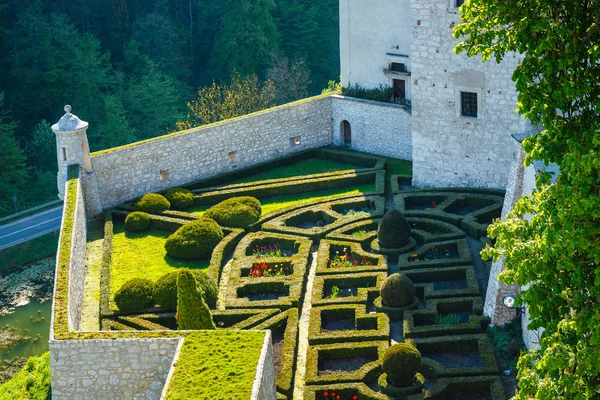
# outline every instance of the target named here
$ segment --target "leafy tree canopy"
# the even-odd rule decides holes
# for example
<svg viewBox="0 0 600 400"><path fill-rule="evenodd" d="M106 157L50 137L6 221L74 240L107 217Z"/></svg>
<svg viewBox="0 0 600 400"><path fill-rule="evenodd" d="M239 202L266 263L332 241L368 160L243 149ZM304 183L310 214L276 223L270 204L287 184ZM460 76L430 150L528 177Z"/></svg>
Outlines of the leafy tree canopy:
<svg viewBox="0 0 600 400"><path fill-rule="evenodd" d="M495 222L488 232L497 240L495 248L483 251L486 256L505 257L505 270L500 277L504 282L530 286L520 294L528 308L531 319L530 329L544 328L539 348L522 356L518 364L519 391L516 398L569 399L590 399L600 397L600 249L600 125L600 2L596 0L562 2L555 0L469 0L461 9L463 22L455 28L455 36L462 40L456 49L472 56L480 53L484 61L494 56L498 62L510 52L521 53L523 60L512 75L518 91L518 112L542 128L541 132L528 138L524 143L528 166L534 159L557 164L562 172L553 183L548 173L539 173L536 179L537 187L530 196L520 199L505 222ZM531 218L520 218L528 213Z"/></svg>

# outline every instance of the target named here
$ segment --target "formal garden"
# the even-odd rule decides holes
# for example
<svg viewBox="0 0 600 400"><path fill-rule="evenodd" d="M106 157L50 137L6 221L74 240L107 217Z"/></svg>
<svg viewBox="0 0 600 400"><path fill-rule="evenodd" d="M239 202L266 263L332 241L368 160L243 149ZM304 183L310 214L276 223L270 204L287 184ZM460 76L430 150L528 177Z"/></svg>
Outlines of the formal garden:
<svg viewBox="0 0 600 400"><path fill-rule="evenodd" d="M201 339L206 331L187 335L166 398L206 398L206 381L217 382L210 389L249 398L257 359L263 335L253 343L235 341L235 334L241 330L272 330L278 399L417 399L498 400L507 398L502 370L521 349L521 344L511 340L512 356L494 348L507 346L488 332L489 319L481 314L490 266L479 258L479 250L488 243L486 228L501 212L505 193L496 190L458 189L411 189L411 163L337 149L319 149L160 193L151 193L107 211L88 234L88 255L82 325L91 331L139 331L208 330L230 332L232 345L221 336L217 351ZM206 366L207 351L226 364Z"/></svg>

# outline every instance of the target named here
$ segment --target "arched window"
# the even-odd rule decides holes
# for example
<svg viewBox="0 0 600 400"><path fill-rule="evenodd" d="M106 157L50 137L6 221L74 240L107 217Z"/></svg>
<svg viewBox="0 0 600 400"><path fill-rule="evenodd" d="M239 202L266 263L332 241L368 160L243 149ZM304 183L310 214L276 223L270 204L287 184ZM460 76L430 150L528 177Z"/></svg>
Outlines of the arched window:
<svg viewBox="0 0 600 400"><path fill-rule="evenodd" d="M341 122L340 128L342 143L347 146L350 146L352 141L351 132L351 127L350 123L346 120L345 120Z"/></svg>

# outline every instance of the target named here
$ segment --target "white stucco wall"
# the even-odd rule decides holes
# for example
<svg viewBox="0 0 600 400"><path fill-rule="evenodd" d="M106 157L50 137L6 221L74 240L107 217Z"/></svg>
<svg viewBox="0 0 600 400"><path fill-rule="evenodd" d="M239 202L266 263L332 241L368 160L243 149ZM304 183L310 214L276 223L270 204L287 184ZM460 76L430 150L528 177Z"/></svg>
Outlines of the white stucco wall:
<svg viewBox="0 0 600 400"><path fill-rule="evenodd" d="M410 55L411 47L410 8L410 0L340 0L340 46L341 68L341 82L344 87L355 83L366 88L375 88L381 84L391 86L391 79L384 74L383 69L388 68L389 60L388 53ZM407 87L408 94L411 88ZM400 46L397 49L391 47Z"/></svg>

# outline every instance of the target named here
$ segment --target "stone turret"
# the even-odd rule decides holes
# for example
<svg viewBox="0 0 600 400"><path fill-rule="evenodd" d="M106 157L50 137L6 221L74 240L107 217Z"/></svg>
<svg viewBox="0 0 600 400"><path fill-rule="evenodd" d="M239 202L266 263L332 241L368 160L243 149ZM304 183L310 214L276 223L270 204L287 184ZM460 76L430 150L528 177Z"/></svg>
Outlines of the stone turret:
<svg viewBox="0 0 600 400"><path fill-rule="evenodd" d="M68 165L78 164L83 166L85 172L91 173L92 169L90 153L88 141L86 133L88 126L88 122L82 121L75 115L71 113L71 106L66 105L64 109L66 113L57 123L51 127L56 136L58 167L57 182L60 199L64 199L64 195L67 170Z"/></svg>

